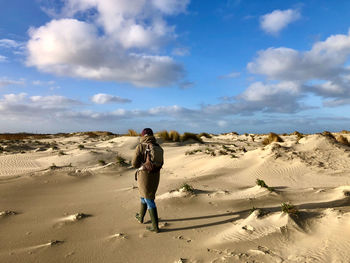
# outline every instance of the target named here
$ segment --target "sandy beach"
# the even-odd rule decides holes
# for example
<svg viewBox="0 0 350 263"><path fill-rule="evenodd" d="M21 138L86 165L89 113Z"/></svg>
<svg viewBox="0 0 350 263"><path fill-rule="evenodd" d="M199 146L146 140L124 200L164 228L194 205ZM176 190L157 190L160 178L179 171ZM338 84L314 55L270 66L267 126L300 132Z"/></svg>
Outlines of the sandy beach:
<svg viewBox="0 0 350 263"><path fill-rule="evenodd" d="M350 132L302 135L294 134L280 135L281 142L262 143L269 135L231 133L201 137L203 144L192 140L184 142L169 142L159 139L165 153L165 161L156 198L160 220L161 232L157 234L145 230L150 223L149 214L145 219L145 224L139 224L134 217L139 208L139 196L134 176L135 170L129 165L140 137L100 134L93 136L85 133L62 136L52 135L42 139L1 140L0 170L0 262L212 262L350 262L350 147L337 141L340 135L350 141Z"/></svg>

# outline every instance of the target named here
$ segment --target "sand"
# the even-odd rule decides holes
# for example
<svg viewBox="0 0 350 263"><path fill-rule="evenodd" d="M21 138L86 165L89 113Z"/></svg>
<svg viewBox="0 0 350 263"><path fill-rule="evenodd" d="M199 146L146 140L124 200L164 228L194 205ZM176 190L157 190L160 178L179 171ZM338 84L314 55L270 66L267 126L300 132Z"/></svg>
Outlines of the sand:
<svg viewBox="0 0 350 263"><path fill-rule="evenodd" d="M0 157L0 262L326 262L350 262L350 147L337 142L328 136L313 134L300 138L296 135L281 136L284 142L274 142L265 146L261 143L267 135L239 135L232 133L204 138L204 144L192 142L182 143L162 142L165 153L165 164L161 172L161 180L156 199L160 221L161 232L157 234L148 231L144 228L150 224L149 215L145 219L145 224L140 224L133 218L139 207L138 191L130 161L138 141L137 137L102 135L92 138L83 133L70 136L53 136L45 139L0 142L3 150ZM295 205L297 210L281 211L281 203ZM256 184L257 179L264 180L270 189ZM193 188L187 191L182 184L187 184ZM116 156L124 158L126 162L117 161ZM341 134L349 139L350 134Z"/></svg>

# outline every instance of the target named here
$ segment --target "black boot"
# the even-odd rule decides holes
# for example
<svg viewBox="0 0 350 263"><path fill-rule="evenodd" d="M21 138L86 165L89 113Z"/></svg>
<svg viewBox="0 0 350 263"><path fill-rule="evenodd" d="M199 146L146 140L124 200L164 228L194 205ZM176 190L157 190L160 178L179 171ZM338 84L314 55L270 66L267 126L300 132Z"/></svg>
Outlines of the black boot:
<svg viewBox="0 0 350 263"><path fill-rule="evenodd" d="M138 222L142 224L144 221L144 217L146 213L147 209L147 204L145 203L141 203L140 210L140 212L138 213L136 213L135 218L136 218Z"/></svg>
<svg viewBox="0 0 350 263"><path fill-rule="evenodd" d="M151 218L152 223L152 227L147 227L147 230L152 231L158 233L159 231L158 223L158 219L157 208L152 208L148 210Z"/></svg>

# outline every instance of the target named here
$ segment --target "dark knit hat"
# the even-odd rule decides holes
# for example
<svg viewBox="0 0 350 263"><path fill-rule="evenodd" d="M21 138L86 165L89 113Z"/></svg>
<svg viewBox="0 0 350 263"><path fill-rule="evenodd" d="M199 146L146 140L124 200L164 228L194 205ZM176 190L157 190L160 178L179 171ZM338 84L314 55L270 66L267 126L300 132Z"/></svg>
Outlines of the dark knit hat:
<svg viewBox="0 0 350 263"><path fill-rule="evenodd" d="M153 132L151 128L147 128L143 129L143 131L141 132L141 136L147 136L145 135L149 136L153 136Z"/></svg>

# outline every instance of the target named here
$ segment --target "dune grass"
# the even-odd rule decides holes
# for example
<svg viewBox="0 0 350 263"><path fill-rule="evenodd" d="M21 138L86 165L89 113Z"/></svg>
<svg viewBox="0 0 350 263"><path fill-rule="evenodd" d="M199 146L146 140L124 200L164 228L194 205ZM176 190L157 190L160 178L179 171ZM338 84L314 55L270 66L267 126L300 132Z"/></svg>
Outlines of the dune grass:
<svg viewBox="0 0 350 263"><path fill-rule="evenodd" d="M205 132L203 132L199 134L198 136L200 139L203 135L205 138L211 138L213 137L209 134Z"/></svg>
<svg viewBox="0 0 350 263"><path fill-rule="evenodd" d="M125 166L123 167L128 166L128 162L127 164L126 159L121 156L118 155L116 158L116 163L120 166Z"/></svg>
<svg viewBox="0 0 350 263"><path fill-rule="evenodd" d="M50 138L50 135L48 134L42 134L24 133L2 133L4 134L0 134L0 140L16 140L33 139L45 139Z"/></svg>
<svg viewBox="0 0 350 263"><path fill-rule="evenodd" d="M176 142L180 142L181 140L181 136L177 131L173 130L172 129L169 133L167 130L164 130L157 133L157 134L163 141Z"/></svg>
<svg viewBox="0 0 350 263"><path fill-rule="evenodd" d="M329 131L325 131L321 134L331 139L336 140L335 136L330 132Z"/></svg>
<svg viewBox="0 0 350 263"><path fill-rule="evenodd" d="M266 146L267 145L273 142L283 142L282 138L277 134L272 132L270 132L268 136L268 137L265 138L262 142L262 144Z"/></svg>
<svg viewBox="0 0 350 263"><path fill-rule="evenodd" d="M98 160L98 163L103 166L107 164L106 163L105 161L101 159L102 160Z"/></svg>
<svg viewBox="0 0 350 263"><path fill-rule="evenodd" d="M264 181L265 180L257 179L256 180L256 184L261 187L265 188L271 192L275 190L274 189L273 187L269 187Z"/></svg>
<svg viewBox="0 0 350 263"><path fill-rule="evenodd" d="M298 139L299 140L305 136L301 133L297 131L294 132L290 135L296 135Z"/></svg>
<svg viewBox="0 0 350 263"><path fill-rule="evenodd" d="M58 167L55 163L51 163L53 164L49 167L50 170L54 170L59 168Z"/></svg>
<svg viewBox="0 0 350 263"><path fill-rule="evenodd" d="M157 133L157 134L162 140L167 141L171 141L169 134L166 130L164 130Z"/></svg>
<svg viewBox="0 0 350 263"><path fill-rule="evenodd" d="M186 150L185 155L193 155L198 152L202 152L202 150L200 149L194 149L196 150L187 151Z"/></svg>
<svg viewBox="0 0 350 263"><path fill-rule="evenodd" d="M136 131L132 129L128 129L127 137L128 136L139 136L139 135Z"/></svg>
<svg viewBox="0 0 350 263"><path fill-rule="evenodd" d="M340 135L336 137L337 142L338 142L344 145L349 146L350 146L350 143L348 139L342 135Z"/></svg>
<svg viewBox="0 0 350 263"><path fill-rule="evenodd" d="M180 134L176 131L175 130L171 130L169 133L170 140L174 142L179 142L181 138Z"/></svg>
<svg viewBox="0 0 350 263"><path fill-rule="evenodd" d="M193 194L194 193L194 189L193 186L190 185L186 183L183 183L179 189L179 190L189 193Z"/></svg>
<svg viewBox="0 0 350 263"><path fill-rule="evenodd" d="M287 202L285 202L281 204L281 210L282 212L287 214L290 215L298 215L299 211L298 211L297 207Z"/></svg>
<svg viewBox="0 0 350 263"><path fill-rule="evenodd" d="M197 134L193 133L185 132L181 137L181 141L184 142L191 139L200 143L203 143L203 140L200 138L199 138Z"/></svg>

